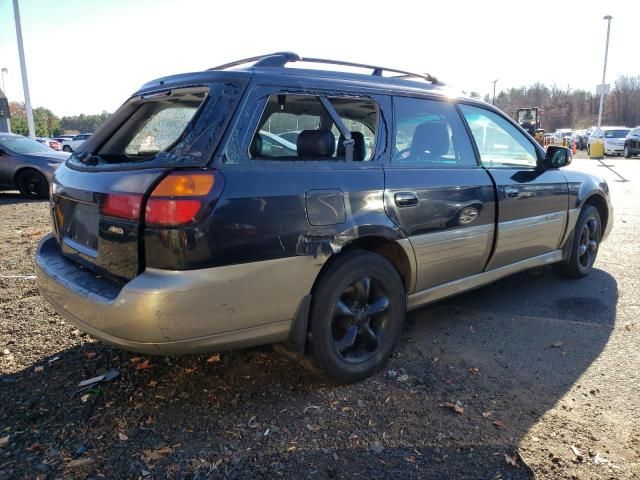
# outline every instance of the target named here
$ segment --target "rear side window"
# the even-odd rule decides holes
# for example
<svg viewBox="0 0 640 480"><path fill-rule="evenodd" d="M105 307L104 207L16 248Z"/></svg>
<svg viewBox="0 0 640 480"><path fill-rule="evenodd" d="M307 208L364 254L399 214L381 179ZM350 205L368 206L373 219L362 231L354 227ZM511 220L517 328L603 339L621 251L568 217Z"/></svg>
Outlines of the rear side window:
<svg viewBox="0 0 640 480"><path fill-rule="evenodd" d="M394 101L395 118L396 124L393 163L400 166L440 167L477 166L475 155L462 121L454 105L446 102L433 100L396 97Z"/></svg>
<svg viewBox="0 0 640 480"><path fill-rule="evenodd" d="M274 94L269 97L249 147L249 157L258 160L346 160L345 139L318 96L306 95ZM379 112L377 103L370 99L354 98L329 98L328 100L342 122L351 133L353 144L353 161L369 161L373 158Z"/></svg>

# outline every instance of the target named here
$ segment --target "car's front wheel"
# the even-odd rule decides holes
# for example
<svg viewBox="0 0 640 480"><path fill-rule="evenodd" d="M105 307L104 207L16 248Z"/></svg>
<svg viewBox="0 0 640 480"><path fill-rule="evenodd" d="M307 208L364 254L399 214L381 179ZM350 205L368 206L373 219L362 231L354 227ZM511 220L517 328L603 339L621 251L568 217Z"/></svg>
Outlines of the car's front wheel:
<svg viewBox="0 0 640 480"><path fill-rule="evenodd" d="M406 308L406 297L402 281L395 267L384 258L369 251L352 251L335 260L321 279L314 293L310 322L310 342L312 358L328 378L338 383L352 383L366 378L381 368L390 356L401 334Z"/></svg>
<svg viewBox="0 0 640 480"><path fill-rule="evenodd" d="M29 198L40 199L48 198L49 188L46 178L38 171L29 169L18 174L16 181L17 187L22 195Z"/></svg>
<svg viewBox="0 0 640 480"><path fill-rule="evenodd" d="M631 152L628 146L625 146L624 149L624 157L627 158L631 158Z"/></svg>
<svg viewBox="0 0 640 480"><path fill-rule="evenodd" d="M562 262L553 265L554 271L560 275L571 278L582 278L590 273L597 256L600 242L602 235L602 228L601 219L598 211L593 205L585 205L582 210L576 223L572 240L571 249L568 259Z"/></svg>
<svg viewBox="0 0 640 480"><path fill-rule="evenodd" d="M71 153L72 152L72 148L68 145L64 145L62 149L63 149L64 153L65 152Z"/></svg>

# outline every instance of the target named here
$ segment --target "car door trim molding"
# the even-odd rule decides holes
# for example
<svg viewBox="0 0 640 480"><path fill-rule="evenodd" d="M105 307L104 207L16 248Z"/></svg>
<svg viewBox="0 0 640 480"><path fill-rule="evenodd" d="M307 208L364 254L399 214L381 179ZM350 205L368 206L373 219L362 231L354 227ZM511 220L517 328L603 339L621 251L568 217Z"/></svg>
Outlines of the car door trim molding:
<svg viewBox="0 0 640 480"><path fill-rule="evenodd" d="M486 270L498 268L511 264L524 249L529 248L539 249L541 245L549 245L551 249L559 248L565 232L566 218L566 211L557 211L498 223L496 244L494 254L487 265Z"/></svg>
<svg viewBox="0 0 640 480"><path fill-rule="evenodd" d="M486 285L502 278L527 269L538 267L558 262L563 259L563 255L562 250L556 250L551 252L524 260L519 262L475 275L443 284L435 287L429 288L408 296L407 301L407 309L411 310L433 302Z"/></svg>
<svg viewBox="0 0 640 480"><path fill-rule="evenodd" d="M437 278L442 278L450 275L452 270L458 269L462 276L468 274L469 266L475 263L478 271L483 269L492 248L494 227L493 223L447 230L412 236L409 239L414 248L418 270L424 273L418 278L418 289L421 285L437 282Z"/></svg>

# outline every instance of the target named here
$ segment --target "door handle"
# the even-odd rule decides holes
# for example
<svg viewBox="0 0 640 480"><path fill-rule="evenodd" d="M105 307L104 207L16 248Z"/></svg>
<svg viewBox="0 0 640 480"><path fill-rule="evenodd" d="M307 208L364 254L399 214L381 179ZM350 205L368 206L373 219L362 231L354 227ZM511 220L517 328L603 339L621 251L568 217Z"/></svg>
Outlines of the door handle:
<svg viewBox="0 0 640 480"><path fill-rule="evenodd" d="M516 188L512 187L504 187L504 192L506 197L515 198L519 197L520 194L520 190Z"/></svg>
<svg viewBox="0 0 640 480"><path fill-rule="evenodd" d="M412 192L399 192L394 195L395 204L399 207L408 207L417 206L419 202L418 198L416 194Z"/></svg>

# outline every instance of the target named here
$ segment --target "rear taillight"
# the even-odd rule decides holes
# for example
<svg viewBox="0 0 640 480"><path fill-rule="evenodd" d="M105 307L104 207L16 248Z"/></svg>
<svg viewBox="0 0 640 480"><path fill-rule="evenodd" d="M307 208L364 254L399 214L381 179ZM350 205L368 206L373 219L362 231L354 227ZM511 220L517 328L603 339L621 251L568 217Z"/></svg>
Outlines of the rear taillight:
<svg viewBox="0 0 640 480"><path fill-rule="evenodd" d="M150 226L162 226L167 227L180 226L195 222L205 203L205 200L210 198L216 188L216 177L212 171L201 171L197 172L175 172L167 176L156 186L147 202L145 212L145 223Z"/></svg>
<svg viewBox="0 0 640 480"><path fill-rule="evenodd" d="M60 150L60 146L59 142L55 141L51 141L49 147L55 150Z"/></svg>
<svg viewBox="0 0 640 480"><path fill-rule="evenodd" d="M100 207L100 212L102 216L112 217L135 221L140 221L140 208L143 195L135 194L115 193L106 195L103 200Z"/></svg>

